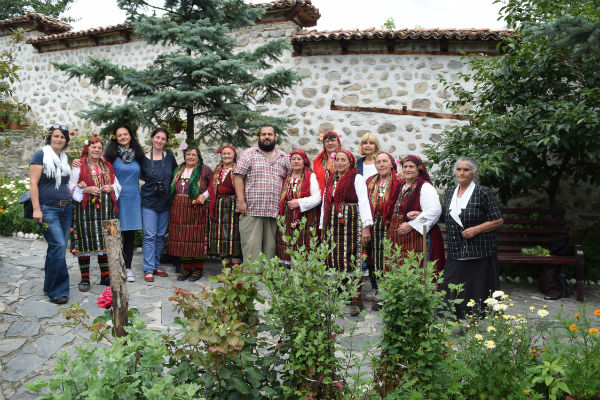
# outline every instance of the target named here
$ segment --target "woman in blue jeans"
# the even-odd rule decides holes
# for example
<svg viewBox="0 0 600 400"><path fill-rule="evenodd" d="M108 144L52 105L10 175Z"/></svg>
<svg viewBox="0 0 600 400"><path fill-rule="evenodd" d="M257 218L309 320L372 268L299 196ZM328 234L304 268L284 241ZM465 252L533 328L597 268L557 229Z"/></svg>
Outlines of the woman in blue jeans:
<svg viewBox="0 0 600 400"><path fill-rule="evenodd" d="M40 225L44 233L48 246L45 263L45 272L44 291L52 302L56 304L64 304L68 302L69 290L69 278L65 255L66 255L67 241L72 221L72 203L68 185L70 176L70 169L67 157L64 151L70 139L68 128L64 125L56 125L49 127L50 134L47 138L46 145L32 156L29 169L31 198L33 207L33 217Z"/></svg>
<svg viewBox="0 0 600 400"><path fill-rule="evenodd" d="M157 128L151 133L152 143L152 149L144 157L141 164L141 174L145 184L141 187L142 207L143 242L143 261L144 281L149 282L154 282L154 275L164 277L169 275L165 272L159 269L161 253L165 244L165 237L168 226L170 199L169 192L172 174L177 165L174 155L164 149L168 139L168 134L163 128Z"/></svg>

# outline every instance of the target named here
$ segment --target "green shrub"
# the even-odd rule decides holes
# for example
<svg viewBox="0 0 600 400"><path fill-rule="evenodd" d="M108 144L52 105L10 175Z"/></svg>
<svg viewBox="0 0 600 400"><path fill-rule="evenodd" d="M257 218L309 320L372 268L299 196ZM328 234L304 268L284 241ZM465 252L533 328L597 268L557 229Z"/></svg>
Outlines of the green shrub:
<svg viewBox="0 0 600 400"><path fill-rule="evenodd" d="M23 205L18 203L19 197L29 189L29 178L18 179L16 178L11 179L0 175L0 233L6 235L10 235L14 232L35 233L42 234L38 224L33 220L23 218Z"/></svg>

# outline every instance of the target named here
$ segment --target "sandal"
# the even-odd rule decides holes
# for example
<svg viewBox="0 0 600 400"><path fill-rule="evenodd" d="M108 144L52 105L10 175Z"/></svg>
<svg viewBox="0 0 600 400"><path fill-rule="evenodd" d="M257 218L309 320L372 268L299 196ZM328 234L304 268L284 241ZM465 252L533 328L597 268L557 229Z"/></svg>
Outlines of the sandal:
<svg viewBox="0 0 600 400"><path fill-rule="evenodd" d="M79 291L84 292L86 292L90 290L90 284L89 280L82 280L78 285L78 287Z"/></svg>
<svg viewBox="0 0 600 400"><path fill-rule="evenodd" d="M185 271L177 276L177 281L184 281L191 277L192 275L192 273Z"/></svg>
<svg viewBox="0 0 600 400"><path fill-rule="evenodd" d="M199 280L202 276L202 271L198 272L196 272L196 271L192 273L190 278L189 279L190 282L195 282Z"/></svg>
<svg viewBox="0 0 600 400"><path fill-rule="evenodd" d="M154 282L154 277L152 273L146 273L144 276L144 280L147 282Z"/></svg>

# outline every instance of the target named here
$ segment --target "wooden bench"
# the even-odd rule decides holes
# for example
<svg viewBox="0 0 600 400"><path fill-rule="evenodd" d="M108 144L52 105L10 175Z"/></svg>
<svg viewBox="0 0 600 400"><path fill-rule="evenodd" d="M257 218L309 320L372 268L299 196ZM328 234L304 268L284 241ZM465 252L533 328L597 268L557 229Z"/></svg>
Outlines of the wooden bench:
<svg viewBox="0 0 600 400"><path fill-rule="evenodd" d="M524 248L532 248L538 245L549 249L553 241L562 237L569 236L569 232L564 215L564 210L558 209L514 208L502 208L504 224L498 231L498 262L502 264L557 265L577 266L576 283L576 297L577 301L583 301L584 257L581 245L575 243L576 255L572 256L545 256L525 255L520 251ZM445 235L445 226L441 225L442 230Z"/></svg>

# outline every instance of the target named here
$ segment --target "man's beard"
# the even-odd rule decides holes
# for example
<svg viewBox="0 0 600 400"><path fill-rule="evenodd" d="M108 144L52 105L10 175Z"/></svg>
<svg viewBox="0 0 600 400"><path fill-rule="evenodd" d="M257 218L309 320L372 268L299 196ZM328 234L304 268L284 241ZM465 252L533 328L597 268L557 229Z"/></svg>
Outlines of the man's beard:
<svg viewBox="0 0 600 400"><path fill-rule="evenodd" d="M276 143L275 140L271 141L269 144L265 144L264 142L259 139L258 144L259 149L263 151L268 151L266 152L272 151L275 147Z"/></svg>

